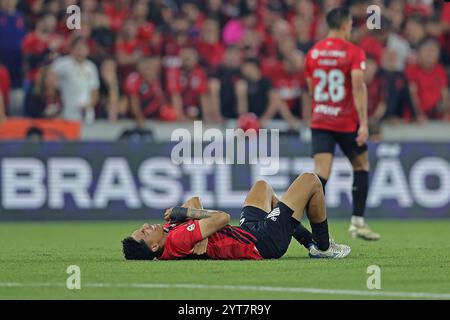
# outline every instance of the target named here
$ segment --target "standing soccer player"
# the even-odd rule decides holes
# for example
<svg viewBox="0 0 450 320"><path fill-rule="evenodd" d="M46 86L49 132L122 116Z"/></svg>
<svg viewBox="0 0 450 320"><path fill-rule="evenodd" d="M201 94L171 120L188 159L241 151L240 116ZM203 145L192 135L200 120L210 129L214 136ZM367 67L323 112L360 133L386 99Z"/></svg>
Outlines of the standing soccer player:
<svg viewBox="0 0 450 320"><path fill-rule="evenodd" d="M306 57L306 75L309 92L312 97L312 116L311 124L313 157L315 166L315 173L319 176L325 193L325 186L330 175L336 142L353 166L353 210L349 232L350 236L370 240L378 240L380 235L372 231L364 221L364 214L368 191L369 165L366 141L368 137L367 102L367 90L364 82L365 58L364 51L348 41L350 37L352 26L352 18L349 10L345 8L336 8L327 13L326 20L330 30L327 37L311 48Z"/></svg>

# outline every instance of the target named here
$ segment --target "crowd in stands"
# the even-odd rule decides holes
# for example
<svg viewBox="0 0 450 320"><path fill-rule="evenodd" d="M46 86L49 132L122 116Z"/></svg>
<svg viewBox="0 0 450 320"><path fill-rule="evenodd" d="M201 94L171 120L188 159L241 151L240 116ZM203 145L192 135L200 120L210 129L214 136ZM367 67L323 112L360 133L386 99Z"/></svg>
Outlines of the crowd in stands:
<svg viewBox="0 0 450 320"><path fill-rule="evenodd" d="M89 122L104 118L112 122L131 117L141 127L146 119L166 121L190 121L198 119L217 124L250 112L258 116L263 127L273 118L284 119L292 130L298 130L302 123L308 125L310 110L303 71L305 54L315 42L326 36L327 30L324 17L329 10L340 5L349 5L355 22L351 40L365 50L367 57L366 79L369 97L369 114L372 132L376 134L380 121L403 122L424 122L430 119L450 120L450 103L448 77L450 66L450 3L430 0L393 0L389 1L339 0L82 0L0 0L0 123L10 116L22 116L38 118L62 118ZM367 29L367 6L375 4L381 8L381 29ZM67 7L75 4L81 8L81 29L70 30L67 26Z"/></svg>

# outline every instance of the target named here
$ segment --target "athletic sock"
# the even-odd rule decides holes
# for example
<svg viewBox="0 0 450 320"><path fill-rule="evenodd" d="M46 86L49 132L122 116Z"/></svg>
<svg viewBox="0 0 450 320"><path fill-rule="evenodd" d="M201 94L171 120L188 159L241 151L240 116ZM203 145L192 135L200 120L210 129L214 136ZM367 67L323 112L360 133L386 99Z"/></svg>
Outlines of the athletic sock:
<svg viewBox="0 0 450 320"><path fill-rule="evenodd" d="M323 192L325 195L325 187L327 183L328 180L323 178L324 177L322 177L318 175L319 178L322 184Z"/></svg>
<svg viewBox="0 0 450 320"><path fill-rule="evenodd" d="M314 244L313 240L313 236L311 232L304 227L300 222L296 227L294 231L293 236L298 242L306 248L308 249L310 246Z"/></svg>
<svg viewBox="0 0 450 320"><path fill-rule="evenodd" d="M363 217L366 206L366 202L368 193L368 189L369 179L368 171L359 170L353 172L353 186L352 190L353 206L353 216Z"/></svg>
<svg viewBox="0 0 450 320"><path fill-rule="evenodd" d="M357 216L353 215L351 218L351 224L357 227L363 227L365 223L364 218L365 217Z"/></svg>
<svg viewBox="0 0 450 320"><path fill-rule="evenodd" d="M324 251L326 251L329 247L329 232L328 228L327 219L326 218L323 222L317 223L310 223L311 225L312 232L313 238L319 250Z"/></svg>

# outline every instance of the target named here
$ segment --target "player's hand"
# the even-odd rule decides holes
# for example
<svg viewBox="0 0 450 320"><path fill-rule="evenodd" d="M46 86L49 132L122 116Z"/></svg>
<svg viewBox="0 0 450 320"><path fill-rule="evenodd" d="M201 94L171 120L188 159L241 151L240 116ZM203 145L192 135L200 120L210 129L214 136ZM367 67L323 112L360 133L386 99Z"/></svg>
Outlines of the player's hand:
<svg viewBox="0 0 450 320"><path fill-rule="evenodd" d="M201 241L197 243L196 243L191 252L192 254L201 255L206 253L207 252L208 238L206 238Z"/></svg>
<svg viewBox="0 0 450 320"><path fill-rule="evenodd" d="M368 126L361 126L358 130L358 134L356 140L358 146L361 146L365 144L368 138Z"/></svg>
<svg viewBox="0 0 450 320"><path fill-rule="evenodd" d="M170 221L171 217L171 214L172 208L169 208L168 210L167 208L164 214L164 218L166 221Z"/></svg>

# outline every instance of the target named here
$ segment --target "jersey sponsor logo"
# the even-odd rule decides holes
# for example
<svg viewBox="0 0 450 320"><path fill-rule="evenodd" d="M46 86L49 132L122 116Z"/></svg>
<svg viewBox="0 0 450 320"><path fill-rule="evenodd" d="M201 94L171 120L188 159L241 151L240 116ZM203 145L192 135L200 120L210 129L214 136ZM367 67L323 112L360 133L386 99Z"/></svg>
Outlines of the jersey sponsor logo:
<svg viewBox="0 0 450 320"><path fill-rule="evenodd" d="M187 228L187 230L191 232L192 231L195 229L195 224L190 224Z"/></svg>
<svg viewBox="0 0 450 320"><path fill-rule="evenodd" d="M326 57L341 58L345 58L347 54L346 51L338 50L323 50L313 49L311 52L311 57L312 59L316 59L319 57Z"/></svg>
<svg viewBox="0 0 450 320"><path fill-rule="evenodd" d="M319 59L318 61L318 65L325 66L336 66L338 65L338 61L333 59Z"/></svg>
<svg viewBox="0 0 450 320"><path fill-rule="evenodd" d="M336 107L328 106L323 104L319 104L315 107L314 112L332 116L338 116L341 110L341 108L340 107Z"/></svg>
<svg viewBox="0 0 450 320"><path fill-rule="evenodd" d="M270 219L275 222L276 220L277 222L277 218L280 214L280 209L278 208L274 208L267 216L267 217L265 218Z"/></svg>

